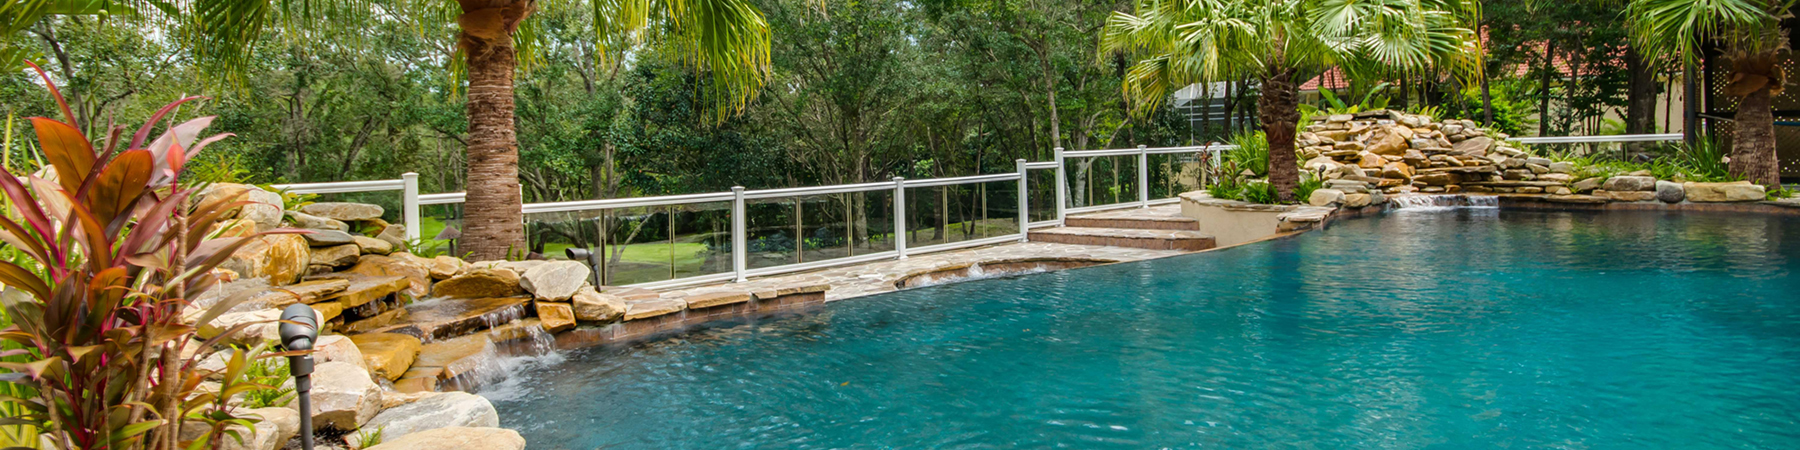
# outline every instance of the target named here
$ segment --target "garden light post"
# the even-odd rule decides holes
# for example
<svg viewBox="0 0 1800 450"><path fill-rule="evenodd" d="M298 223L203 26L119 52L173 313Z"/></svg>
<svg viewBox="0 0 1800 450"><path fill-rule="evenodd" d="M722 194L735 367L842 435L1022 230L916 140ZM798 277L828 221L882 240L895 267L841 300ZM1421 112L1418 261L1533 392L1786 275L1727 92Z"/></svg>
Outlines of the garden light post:
<svg viewBox="0 0 1800 450"><path fill-rule="evenodd" d="M278 330L281 341L289 352L300 352L289 356L289 367L295 381L295 390L298 403L302 449L313 450L313 431L310 407L310 375L314 368L314 361L309 353L317 339L317 313L307 304L294 304L286 308L282 313Z"/></svg>
<svg viewBox="0 0 1800 450"><path fill-rule="evenodd" d="M603 285L600 271L602 270L601 259L601 252L591 250L583 248L572 247L565 249L565 254L570 260L581 261L585 261L591 267L590 278L590 283L594 286L598 287Z"/></svg>

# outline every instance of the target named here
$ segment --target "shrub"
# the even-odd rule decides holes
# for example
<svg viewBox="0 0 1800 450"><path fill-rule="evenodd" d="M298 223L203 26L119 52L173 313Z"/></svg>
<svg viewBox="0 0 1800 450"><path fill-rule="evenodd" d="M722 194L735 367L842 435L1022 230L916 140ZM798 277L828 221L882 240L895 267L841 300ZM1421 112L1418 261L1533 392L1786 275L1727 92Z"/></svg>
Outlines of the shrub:
<svg viewBox="0 0 1800 450"><path fill-rule="evenodd" d="M1246 183L1240 194L1243 201L1261 204L1272 204L1277 203L1277 196L1273 185L1263 181L1254 181Z"/></svg>
<svg viewBox="0 0 1800 450"><path fill-rule="evenodd" d="M196 341L195 330L242 300L241 296L225 299L190 322L182 316L187 303L220 282L209 271L256 236L206 239L209 229L239 203L189 205L192 192L179 183L186 162L225 134L192 141L212 120L205 117L174 125L153 141L149 133L171 111L190 97L161 108L132 135L117 127L98 152L84 133L62 121L39 117L30 118L45 159L56 169L57 178L0 176L0 188L9 206L0 221L0 240L25 254L24 263L0 262L5 312L14 321L0 336L21 348L0 353L24 361L0 363L8 371L0 380L35 393L32 397L6 399L31 411L8 421L39 428L52 446L62 449L133 448L205 448L232 426L253 426L252 420L233 416L227 398L261 386L239 380L248 365L241 351L233 356L217 393L197 389L211 372L198 368L198 362L212 354L218 339L237 333L241 324L208 341ZM208 425L208 433L183 443L179 433L185 421ZM39 71L65 117L74 117L52 82Z"/></svg>
<svg viewBox="0 0 1800 450"><path fill-rule="evenodd" d="M1314 191L1323 187L1324 182L1323 177L1309 172L1302 172L1300 182L1297 186L1295 192L1295 199L1301 203L1306 203Z"/></svg>
<svg viewBox="0 0 1800 450"><path fill-rule="evenodd" d="M1225 153L1225 159L1235 165L1240 171L1247 169L1254 173L1256 177L1267 177L1269 169L1269 145L1266 135L1263 131L1237 133L1230 138L1230 144L1237 146ZM1235 176L1236 172L1228 175Z"/></svg>

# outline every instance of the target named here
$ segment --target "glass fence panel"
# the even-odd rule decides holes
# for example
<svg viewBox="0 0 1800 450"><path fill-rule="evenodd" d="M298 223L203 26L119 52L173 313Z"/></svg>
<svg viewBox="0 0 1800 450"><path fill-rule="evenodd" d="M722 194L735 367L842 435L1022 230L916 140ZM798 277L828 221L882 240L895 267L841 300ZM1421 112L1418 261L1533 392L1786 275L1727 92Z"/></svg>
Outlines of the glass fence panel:
<svg viewBox="0 0 1800 450"><path fill-rule="evenodd" d="M615 286L667 280L676 278L676 267L672 223L670 219L671 207L640 207L604 210L603 219L606 235L604 241L604 283Z"/></svg>
<svg viewBox="0 0 1800 450"><path fill-rule="evenodd" d="M601 210L588 211L535 213L525 215L525 225L529 255L523 255L529 257L535 255L551 259L566 259L566 250L570 248L595 249L599 247L603 237L600 218Z"/></svg>
<svg viewBox="0 0 1800 450"><path fill-rule="evenodd" d="M431 256L437 254L443 254L460 257L463 253L457 250L457 238L461 236L463 207L459 202L451 204L421 205L421 242L418 250L421 256Z"/></svg>
<svg viewBox="0 0 1800 450"><path fill-rule="evenodd" d="M978 220L978 230L981 237L992 237L1018 234L1018 186L1016 181L982 183L974 186L979 186L977 193L982 201L980 206L981 216Z"/></svg>
<svg viewBox="0 0 1800 450"><path fill-rule="evenodd" d="M1028 211L1031 216L1031 221L1036 222L1056 219L1055 202L1055 185L1056 181L1054 169L1037 169L1028 171L1027 175L1028 203Z"/></svg>
<svg viewBox="0 0 1800 450"><path fill-rule="evenodd" d="M1175 197L1182 193L1203 189L1207 173L1204 158L1197 152L1191 153L1148 154L1149 161L1150 199L1154 200Z"/></svg>
<svg viewBox="0 0 1800 450"><path fill-rule="evenodd" d="M746 201L747 269L754 269L799 263L799 256L795 228L796 216L796 202L791 199L762 199Z"/></svg>
<svg viewBox="0 0 1800 450"><path fill-rule="evenodd" d="M1065 159L1070 204L1076 208L1090 206L1105 205L1137 201L1137 155L1123 155L1117 156L1070 158Z"/></svg>
<svg viewBox="0 0 1800 450"><path fill-rule="evenodd" d="M835 194L800 197L795 199L798 210L798 219L794 225L796 235L801 237L798 241L800 258L798 262L807 262L827 260L852 256L851 238L849 234L854 227L852 223L854 219L853 205L846 196Z"/></svg>
<svg viewBox="0 0 1800 450"><path fill-rule="evenodd" d="M845 194L855 203L853 207L859 213L853 226L855 231L854 252L859 255L890 251L894 250L894 220L893 195L891 190L882 190Z"/></svg>
<svg viewBox="0 0 1800 450"><path fill-rule="evenodd" d="M673 206L669 208L673 210L673 223L670 255L676 278L682 278L732 272L731 202L710 202Z"/></svg>

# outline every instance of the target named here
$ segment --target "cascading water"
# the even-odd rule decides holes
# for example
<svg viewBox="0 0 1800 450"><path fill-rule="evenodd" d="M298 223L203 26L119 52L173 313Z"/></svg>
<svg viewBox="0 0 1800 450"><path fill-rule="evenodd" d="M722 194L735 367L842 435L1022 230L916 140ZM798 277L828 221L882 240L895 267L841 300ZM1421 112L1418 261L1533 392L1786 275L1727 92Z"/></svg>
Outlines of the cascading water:
<svg viewBox="0 0 1800 450"><path fill-rule="evenodd" d="M479 394L492 400L498 400L519 398L529 393L529 375L541 369L562 363L566 358L564 354L557 350L555 337L536 323L509 331L489 330L489 335L496 343L483 352L476 367L465 375L478 387ZM522 338L517 337L515 331L522 331L526 336Z"/></svg>
<svg viewBox="0 0 1800 450"><path fill-rule="evenodd" d="M1388 202L1390 208L1411 210L1428 209L1474 208L1498 208L1498 197L1489 195L1476 195L1444 194L1442 195L1405 195L1389 197Z"/></svg>

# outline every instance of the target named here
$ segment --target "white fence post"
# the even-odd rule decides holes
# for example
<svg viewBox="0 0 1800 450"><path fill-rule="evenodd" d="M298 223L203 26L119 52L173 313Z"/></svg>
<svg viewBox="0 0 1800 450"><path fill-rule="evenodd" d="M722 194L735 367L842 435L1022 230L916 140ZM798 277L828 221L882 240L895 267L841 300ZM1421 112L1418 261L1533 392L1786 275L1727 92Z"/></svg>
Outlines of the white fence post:
<svg viewBox="0 0 1800 450"><path fill-rule="evenodd" d="M419 193L418 174L413 172L402 173L403 185L403 220L406 230L406 236L408 240L419 240L421 236L421 208L419 200Z"/></svg>
<svg viewBox="0 0 1800 450"><path fill-rule="evenodd" d="M1063 225L1065 216L1065 210L1067 199L1067 183L1065 169L1065 161L1063 155L1064 150L1061 146L1054 149L1055 175L1055 202L1056 222L1058 226Z"/></svg>
<svg viewBox="0 0 1800 450"><path fill-rule="evenodd" d="M898 259L906 259L906 222L904 177L894 177L893 180L895 185L893 197L894 207L894 227L893 227L895 247Z"/></svg>
<svg viewBox="0 0 1800 450"><path fill-rule="evenodd" d="M1147 145L1138 145L1138 189L1140 208L1148 208L1148 203L1149 199Z"/></svg>
<svg viewBox="0 0 1800 450"><path fill-rule="evenodd" d="M1016 160L1016 168L1020 178L1017 184L1018 217L1019 233L1019 242L1023 243L1029 241L1028 237L1030 218L1028 207L1028 177L1027 160L1021 158Z"/></svg>
<svg viewBox="0 0 1800 450"><path fill-rule="evenodd" d="M744 194L745 188L741 186L733 186L732 191L734 196L731 215L731 232L733 255L733 267L735 275L735 282L747 282L746 272L747 268L747 240L746 225L747 221L745 199Z"/></svg>

